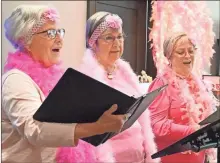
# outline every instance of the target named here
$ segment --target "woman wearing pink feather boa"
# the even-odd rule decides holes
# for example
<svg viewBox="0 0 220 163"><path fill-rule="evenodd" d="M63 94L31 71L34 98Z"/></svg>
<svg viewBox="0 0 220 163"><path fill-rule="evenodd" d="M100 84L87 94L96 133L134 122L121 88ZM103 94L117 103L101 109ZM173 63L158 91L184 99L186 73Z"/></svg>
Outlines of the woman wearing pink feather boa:
<svg viewBox="0 0 220 163"><path fill-rule="evenodd" d="M98 12L89 18L87 22L87 30L86 35L87 49L84 56L82 64L79 69L79 70L87 75L108 85L128 95L140 96L143 92L140 88L138 79L129 64L121 58L124 46L124 37L122 27L122 19L117 15L106 12ZM84 142L76 147L72 148L59 148L57 155L57 161L60 163L67 163L76 162L80 163L99 162L106 163L104 162L113 163L159 163L160 159L151 160L151 155L157 151L150 123L149 110L145 111L132 127L112 138L105 143L95 148L89 144Z"/></svg>
<svg viewBox="0 0 220 163"><path fill-rule="evenodd" d="M118 108L115 104L101 116L97 122L84 124L75 124L43 123L33 119L33 115L56 84L64 72L61 66L60 57L60 51L62 47L65 30L59 27L58 23L59 17L58 13L55 9L48 6L28 5L21 5L16 8L5 22L6 37L17 50L15 53L9 53L6 64L4 68L4 72L2 83L2 162L23 163L27 162L36 163L50 163L55 162L56 151L57 147L66 146L72 147L77 145L79 139L108 132L117 132L121 130L127 115L111 115Z"/></svg>
<svg viewBox="0 0 220 163"><path fill-rule="evenodd" d="M207 88L202 81L199 76L192 73L192 70L196 53L196 46L193 40L185 33L173 33L171 36L166 38L164 42L163 49L165 57L168 59L169 63L162 72L158 74L156 78L149 87L149 91L152 91L167 83L169 84L168 88L159 95L151 105L149 109L151 113L152 126L155 134L158 150L161 150L166 147L194 132L200 128L199 123L214 111L213 107L215 102L212 95L207 91ZM162 163L204 163L206 152L209 157L211 163L216 163L216 151L211 150L203 151L196 153L189 151L162 157Z"/></svg>

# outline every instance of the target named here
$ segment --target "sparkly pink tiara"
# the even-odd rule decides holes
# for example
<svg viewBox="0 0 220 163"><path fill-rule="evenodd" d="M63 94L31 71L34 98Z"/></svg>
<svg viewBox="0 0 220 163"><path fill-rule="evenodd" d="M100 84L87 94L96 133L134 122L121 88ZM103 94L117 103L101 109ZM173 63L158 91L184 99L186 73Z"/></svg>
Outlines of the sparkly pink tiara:
<svg viewBox="0 0 220 163"><path fill-rule="evenodd" d="M106 16L105 20L95 29L90 38L88 42L89 46L92 47L98 38L106 29L111 28L118 29L122 27L122 20L118 15L114 14Z"/></svg>
<svg viewBox="0 0 220 163"><path fill-rule="evenodd" d="M31 41L32 36L43 26L46 22L50 20L51 21L56 21L59 17L59 15L57 11L55 10L57 9L51 8L47 10L41 15L41 16L39 21L33 25L33 27L28 31L26 35L22 37L19 41L21 45L25 45L27 44L30 39Z"/></svg>

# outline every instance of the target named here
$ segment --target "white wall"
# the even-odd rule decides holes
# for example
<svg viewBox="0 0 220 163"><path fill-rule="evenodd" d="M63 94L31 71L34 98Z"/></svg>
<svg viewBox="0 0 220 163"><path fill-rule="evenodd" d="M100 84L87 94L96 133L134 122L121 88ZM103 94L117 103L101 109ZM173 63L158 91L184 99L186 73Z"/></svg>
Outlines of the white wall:
<svg viewBox="0 0 220 163"><path fill-rule="evenodd" d="M210 10L210 15L213 21L213 30L215 34L215 42L217 38L218 40L219 38L220 29L219 31L220 25L219 27L220 21L220 2L218 1L206 1L207 6ZM211 74L211 67L207 65L207 67L205 69L208 74ZM213 49L215 50L217 54L213 54L216 55L220 55L219 53L219 49ZM215 66L219 67L219 71L220 71L220 67L219 66L215 64ZM216 59L220 57L215 57ZM215 48L214 46L213 48Z"/></svg>
<svg viewBox="0 0 220 163"><path fill-rule="evenodd" d="M59 11L61 18L61 25L66 31L63 48L62 51L62 58L65 67L73 67L77 66L80 62L85 49L85 39L86 17L87 5L87 1L2 1L2 26L1 24L2 32L2 66L3 68L8 52L10 51L14 51L13 47L11 45L7 39L5 38L4 31L4 22L6 18L10 15L13 9L17 6L21 4L49 4L55 7Z"/></svg>
<svg viewBox="0 0 220 163"><path fill-rule="evenodd" d="M213 31L215 32L216 36L216 38L220 39L219 38L219 34L220 30L219 32L220 25L219 27L220 21L220 1L206 1L207 6L210 8L211 12L211 18L212 18L214 23L213 26Z"/></svg>

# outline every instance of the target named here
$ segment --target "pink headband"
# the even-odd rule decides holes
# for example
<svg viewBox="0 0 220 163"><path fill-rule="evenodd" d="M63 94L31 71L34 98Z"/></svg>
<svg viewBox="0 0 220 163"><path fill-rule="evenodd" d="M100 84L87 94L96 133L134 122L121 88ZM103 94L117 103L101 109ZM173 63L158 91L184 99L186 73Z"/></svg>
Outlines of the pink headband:
<svg viewBox="0 0 220 163"><path fill-rule="evenodd" d="M31 41L32 36L45 24L48 20L53 21L57 21L55 20L59 18L58 12L54 9L52 8L50 9L45 11L41 16L39 21L35 24L33 26L27 33L27 34L20 39L19 42L23 45L27 44L30 39Z"/></svg>
<svg viewBox="0 0 220 163"><path fill-rule="evenodd" d="M101 34L107 29L109 28L120 29L118 28L122 27L122 20L118 15L114 14L115 15L110 15L106 16L105 20L95 29L90 38L88 42L89 46L92 47Z"/></svg>

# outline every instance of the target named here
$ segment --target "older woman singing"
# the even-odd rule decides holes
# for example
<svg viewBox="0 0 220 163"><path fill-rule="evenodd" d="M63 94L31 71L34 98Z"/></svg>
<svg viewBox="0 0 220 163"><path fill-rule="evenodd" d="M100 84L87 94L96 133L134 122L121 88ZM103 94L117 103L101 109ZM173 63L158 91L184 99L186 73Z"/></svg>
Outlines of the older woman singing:
<svg viewBox="0 0 220 163"><path fill-rule="evenodd" d="M98 12L90 17L87 21L86 37L87 49L84 56L82 65L80 66L79 70L89 76L97 80L130 96L140 96L142 93L139 83L138 78L128 63L121 58L124 48L124 35L122 27L122 20L118 15L105 12ZM76 162L80 163L91 162L115 162L120 163L124 162L129 163L150 163L159 162L160 159L151 160L151 155L157 151L154 141L154 135L150 123L149 111L147 109L135 123L135 124L125 131L112 138L103 144L95 148L83 142L82 145L75 148L61 148L58 153L58 162Z"/></svg>
<svg viewBox="0 0 220 163"><path fill-rule="evenodd" d="M164 41L164 54L167 58L169 62L163 73L157 75L156 79L152 82L149 88L149 91L152 91L161 86L168 83L169 84L168 88L159 95L151 105L149 109L151 113L151 118L153 130L155 134L157 144L159 151L166 147L194 132L200 128L199 123L214 111L213 107L214 101L211 94L207 91L206 87L200 78L200 77L192 73L192 70L196 53L196 46L192 39L188 37L187 33L174 33ZM162 163L204 163L206 151L202 151L198 153L194 153L190 151L185 152L166 156L161 158Z"/></svg>
<svg viewBox="0 0 220 163"><path fill-rule="evenodd" d="M115 105L101 116L97 122L85 124L75 124L43 123L33 119L33 115L56 84L64 72L61 66L60 59L60 52L62 48L65 31L63 28L59 28L58 19L59 21L59 14L55 9L48 6L22 5L16 8L5 22L6 37L16 49L17 51L13 53L9 53L5 67L2 83L2 161L6 163L17 163L54 162L55 157L56 147L65 146L77 146L79 139L108 132L118 132L123 125L125 115L111 115L117 108Z"/></svg>

